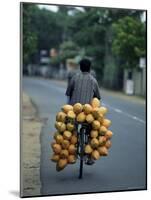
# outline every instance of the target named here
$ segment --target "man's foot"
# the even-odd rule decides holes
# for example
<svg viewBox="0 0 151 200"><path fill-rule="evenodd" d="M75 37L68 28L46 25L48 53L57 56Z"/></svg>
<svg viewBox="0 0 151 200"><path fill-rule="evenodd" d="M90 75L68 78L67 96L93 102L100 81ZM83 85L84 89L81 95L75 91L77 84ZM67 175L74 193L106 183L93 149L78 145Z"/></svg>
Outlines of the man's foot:
<svg viewBox="0 0 151 200"><path fill-rule="evenodd" d="M93 165L95 163L94 160L93 160L90 158L88 158L85 163L87 165Z"/></svg>

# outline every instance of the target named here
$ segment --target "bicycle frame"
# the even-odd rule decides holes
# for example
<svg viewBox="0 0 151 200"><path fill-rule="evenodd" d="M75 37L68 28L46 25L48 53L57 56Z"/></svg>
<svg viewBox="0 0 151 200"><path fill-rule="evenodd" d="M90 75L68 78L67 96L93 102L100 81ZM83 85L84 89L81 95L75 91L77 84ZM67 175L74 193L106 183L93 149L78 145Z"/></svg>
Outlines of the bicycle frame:
<svg viewBox="0 0 151 200"><path fill-rule="evenodd" d="M79 174L79 178L80 180L83 176L83 163L85 154L84 150L85 144L87 144L89 141L89 137L90 125L86 123L78 123L76 124L77 130L77 135L78 139L77 148L77 154L80 158L80 163Z"/></svg>
<svg viewBox="0 0 151 200"><path fill-rule="evenodd" d="M91 125L87 123L83 122L85 123L81 122L81 123L76 121L76 120L67 119L67 122L74 123L76 129L78 141L77 144L77 155L79 156L80 162L79 174L79 178L80 180L83 176L83 166L84 156L86 156L85 152L84 151L85 144L88 144L89 140L89 134L91 129Z"/></svg>

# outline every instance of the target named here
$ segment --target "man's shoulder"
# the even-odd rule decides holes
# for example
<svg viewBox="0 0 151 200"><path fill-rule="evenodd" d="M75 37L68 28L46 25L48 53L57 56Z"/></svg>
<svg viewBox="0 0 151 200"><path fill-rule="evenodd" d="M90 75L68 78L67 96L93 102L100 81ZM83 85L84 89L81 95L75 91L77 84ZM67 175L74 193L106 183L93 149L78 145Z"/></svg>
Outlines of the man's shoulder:
<svg viewBox="0 0 151 200"><path fill-rule="evenodd" d="M81 72L77 72L72 78L72 80L82 79L84 76ZM97 81L95 77L90 73L88 73L88 76L87 76L89 80L95 83L97 83Z"/></svg>
<svg viewBox="0 0 151 200"><path fill-rule="evenodd" d="M76 72L73 77L75 79L81 77L82 74L80 72Z"/></svg>
<svg viewBox="0 0 151 200"><path fill-rule="evenodd" d="M73 75L71 78L71 82L75 82L79 77L79 73L78 72L74 74Z"/></svg>
<svg viewBox="0 0 151 200"><path fill-rule="evenodd" d="M90 79L94 82L97 83L97 81L95 77L91 74L89 74Z"/></svg>

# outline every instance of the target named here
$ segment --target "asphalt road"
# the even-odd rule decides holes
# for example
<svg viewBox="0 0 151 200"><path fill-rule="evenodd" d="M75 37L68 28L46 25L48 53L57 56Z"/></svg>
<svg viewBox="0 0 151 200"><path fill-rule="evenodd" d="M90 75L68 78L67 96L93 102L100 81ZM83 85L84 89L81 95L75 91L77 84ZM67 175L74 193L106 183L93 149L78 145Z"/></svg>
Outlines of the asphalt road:
<svg viewBox="0 0 151 200"><path fill-rule="evenodd" d="M112 191L146 189L146 145L145 104L136 101L136 102L130 100L126 98L124 99L109 93L102 92L103 103L110 109L107 118L112 120L111 130L115 133L112 139L112 146L107 157L103 157L92 166L84 166L84 178L81 180L78 179L79 162L73 165L69 165L62 172L56 172L54 163L52 163L49 159L52 153L50 146L50 142L52 141L53 132L55 131L54 125L56 112L57 113L62 105L66 103L65 92L65 85L51 80L47 80L25 77L27 78L23 78L23 90L29 94L37 106L41 118L48 118L47 122L43 128L41 134L41 166L40 170L42 187L41 188L41 194L44 195L67 194L76 193L99 192Z"/></svg>

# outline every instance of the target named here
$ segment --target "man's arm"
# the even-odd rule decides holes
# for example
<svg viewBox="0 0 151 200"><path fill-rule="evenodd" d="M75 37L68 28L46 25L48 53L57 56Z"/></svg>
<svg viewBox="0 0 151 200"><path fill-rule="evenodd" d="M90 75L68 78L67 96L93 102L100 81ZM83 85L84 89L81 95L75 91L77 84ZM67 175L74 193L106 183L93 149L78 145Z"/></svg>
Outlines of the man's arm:
<svg viewBox="0 0 151 200"><path fill-rule="evenodd" d="M67 104L71 103L70 102L70 98L71 97L67 96Z"/></svg>
<svg viewBox="0 0 151 200"><path fill-rule="evenodd" d="M71 98L74 87L74 78L73 76L67 87L66 93L65 93L68 98L68 102L70 98Z"/></svg>
<svg viewBox="0 0 151 200"><path fill-rule="evenodd" d="M101 96L99 86L97 81L95 81L95 85L94 96L95 97L99 99L101 99Z"/></svg>

